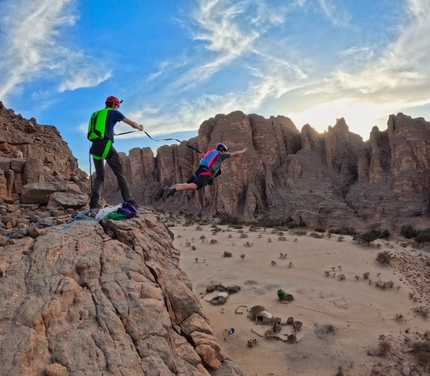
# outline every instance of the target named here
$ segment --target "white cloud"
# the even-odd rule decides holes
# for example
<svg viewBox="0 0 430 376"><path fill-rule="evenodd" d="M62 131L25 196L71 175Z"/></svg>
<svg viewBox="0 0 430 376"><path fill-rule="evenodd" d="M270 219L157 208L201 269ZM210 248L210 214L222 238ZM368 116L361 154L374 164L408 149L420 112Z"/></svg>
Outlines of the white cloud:
<svg viewBox="0 0 430 376"><path fill-rule="evenodd" d="M3 33L0 54L0 83L0 97L2 98L19 89L20 85L41 77L48 78L58 76L66 81L59 85L60 90L73 90L79 87L93 86L109 77L109 72L98 63L96 70L86 62L89 58L81 52L76 52L62 45L60 36L65 26L73 26L77 20L73 12L73 2L69 0L5 0L2 4L2 15L0 19L0 26Z"/></svg>
<svg viewBox="0 0 430 376"><path fill-rule="evenodd" d="M351 15L345 10L340 7L336 5L337 0L318 0L319 5L323 13L326 17L328 19L336 26L346 27L350 27Z"/></svg>

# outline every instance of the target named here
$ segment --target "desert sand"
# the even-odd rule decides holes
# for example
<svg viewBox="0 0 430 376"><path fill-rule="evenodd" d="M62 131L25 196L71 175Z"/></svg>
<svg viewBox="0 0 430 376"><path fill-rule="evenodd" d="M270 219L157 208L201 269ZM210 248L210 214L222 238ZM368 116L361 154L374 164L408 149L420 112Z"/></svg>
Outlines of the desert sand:
<svg viewBox="0 0 430 376"><path fill-rule="evenodd" d="M430 277L415 269L412 262L410 268L382 264L374 260L379 252L388 250L401 259L410 260L430 254L397 241L376 240L373 246L360 245L349 236L334 235L320 239L310 236L311 230L301 237L287 230L282 234L286 240L278 240L280 234L271 228L252 231L246 226L241 230L218 225L222 230L213 235L211 225L203 225L197 230L197 224L189 226L177 223L169 229L175 234L174 246L181 251L180 267L187 273L193 284L194 293L199 297L212 327L224 350L248 376L316 375L320 376L347 375L370 375L373 366L378 362L380 374L409 374L411 363L401 355L408 337L413 341L422 340L422 335L430 329L430 321L413 311L418 306L429 307L428 296L421 296L420 282L428 283ZM296 334L297 342L292 344L276 339L261 338L271 325L256 324L247 317L247 310L256 305L261 305L274 316L281 318L284 324L290 316L304 324ZM239 285L241 291L229 295L224 305L215 305L209 302L219 292L206 293L206 288L212 284ZM294 301L284 304L279 301L277 293L279 289L293 295ZM391 349L387 354L378 356L378 344L382 341L390 342ZM278 337L284 340L294 331L291 325L283 325ZM394 281L393 287L377 288L375 281ZM255 347L246 346L249 339L258 339ZM225 251L231 252L233 257L222 257ZM365 272L370 273L367 280L362 276ZM400 320L395 318L396 314L404 317ZM346 279L338 280L341 273ZM234 333L227 333L233 327Z"/></svg>

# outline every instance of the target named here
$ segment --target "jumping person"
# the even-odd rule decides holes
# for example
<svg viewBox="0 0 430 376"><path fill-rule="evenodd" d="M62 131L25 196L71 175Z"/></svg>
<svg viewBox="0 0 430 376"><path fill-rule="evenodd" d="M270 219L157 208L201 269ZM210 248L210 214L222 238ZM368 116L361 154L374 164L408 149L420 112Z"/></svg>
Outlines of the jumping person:
<svg viewBox="0 0 430 376"><path fill-rule="evenodd" d="M198 190L208 185L213 184L213 179L221 174L221 166L224 160L230 157L236 157L246 152L249 148L244 148L243 150L229 153L226 145L221 143L217 145L215 150L209 149L203 156L195 173L190 177L186 183L180 183L172 185L170 188L164 188L157 193L156 199L160 199L162 196L164 200L179 191L192 190Z"/></svg>
<svg viewBox="0 0 430 376"><path fill-rule="evenodd" d="M144 127L133 121L127 118L118 110L122 101L113 96L109 96L106 100L104 109L97 111L92 114L89 122L87 138L92 142L90 153L92 155L96 172L96 177L92 189L90 200L90 209L95 209L99 201L101 186L105 177L104 159L112 170L116 177L124 202L128 202L137 208L137 205L131 196L129 186L124 175L123 168L118 153L113 147L114 139L114 128L117 122L122 121L134 128L143 131Z"/></svg>

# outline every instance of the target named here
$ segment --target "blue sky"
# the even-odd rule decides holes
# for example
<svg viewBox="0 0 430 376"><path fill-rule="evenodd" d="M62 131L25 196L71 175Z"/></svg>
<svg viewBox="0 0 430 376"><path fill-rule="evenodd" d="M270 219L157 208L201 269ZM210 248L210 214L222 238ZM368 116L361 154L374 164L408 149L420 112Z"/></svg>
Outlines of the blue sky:
<svg viewBox="0 0 430 376"><path fill-rule="evenodd" d="M218 114L240 110L247 114L254 113L267 117L281 115L291 118L299 130L307 123L322 132L335 123L337 118L344 117L352 132L357 133L367 140L373 125L385 130L388 116L400 112L430 121L430 0L424 0L93 0L0 0L0 101L26 118L35 117L39 124L55 125L78 159L80 168L88 171L88 142L86 138L87 123L91 113L104 107L104 99L112 94L124 100L120 109L125 116L145 126L145 130L155 138L173 137L185 140L195 136L201 122ZM131 148L149 146L155 150L164 143L151 142L142 132L116 138L115 149L128 153ZM116 126L116 132L132 130L126 124Z"/></svg>

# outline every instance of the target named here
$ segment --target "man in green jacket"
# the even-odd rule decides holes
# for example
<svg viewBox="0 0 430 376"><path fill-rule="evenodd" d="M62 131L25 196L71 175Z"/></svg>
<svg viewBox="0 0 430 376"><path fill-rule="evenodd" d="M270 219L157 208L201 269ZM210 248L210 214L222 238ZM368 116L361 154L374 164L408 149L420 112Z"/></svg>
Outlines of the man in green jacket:
<svg viewBox="0 0 430 376"><path fill-rule="evenodd" d="M122 121L134 128L143 131L144 127L127 118L118 110L122 101L113 96L109 96L106 100L104 109L94 112L91 116L89 124L87 137L92 143L90 153L93 157L96 174L90 198L90 209L96 208L99 200L101 187L105 177L104 159L106 160L116 177L124 202L128 202L137 207L136 203L130 194L130 190L126 179L124 175L123 168L119 158L118 152L113 148L114 138L114 128L117 122Z"/></svg>

